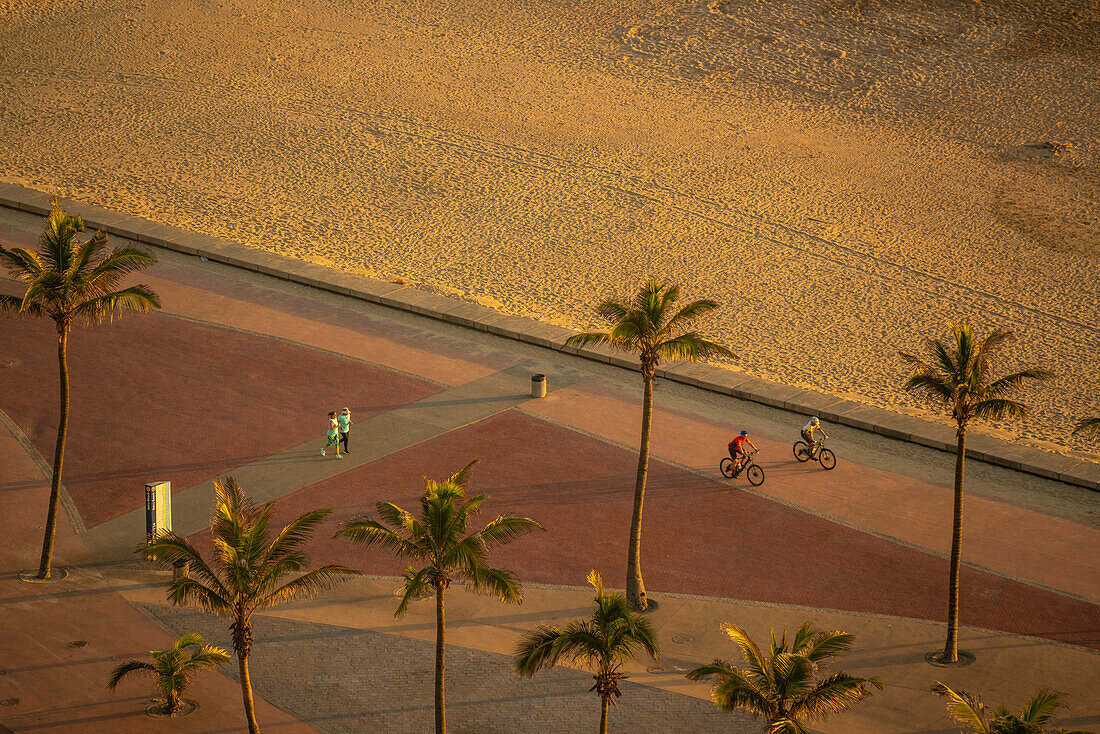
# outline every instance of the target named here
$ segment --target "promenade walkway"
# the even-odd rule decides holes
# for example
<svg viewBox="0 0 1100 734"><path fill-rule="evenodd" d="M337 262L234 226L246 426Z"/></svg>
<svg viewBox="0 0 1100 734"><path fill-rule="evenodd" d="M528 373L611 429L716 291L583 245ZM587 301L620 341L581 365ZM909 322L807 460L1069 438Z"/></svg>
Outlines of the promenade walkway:
<svg viewBox="0 0 1100 734"><path fill-rule="evenodd" d="M584 614L591 597L582 580L595 567L615 586L623 582L641 394L637 374L169 252L157 252L160 262L140 278L161 295L164 311L74 333L71 343L72 415L64 481L67 513L59 531L59 562L73 570L69 581L43 586L21 584L14 576L36 560L48 487L44 472L56 431L56 357L50 323L4 319L0 328L0 392L0 527L10 540L0 551L1 640L0 704L0 722L15 731L152 731L133 683L112 697L102 683L117 659L170 644L171 635L197 629L225 643L222 623L163 604L164 577L134 560L144 530L143 487L147 481L172 481L175 530L201 538L211 504L211 478L233 474L255 498L279 500L277 520L317 506L336 510L312 547L316 562L344 562L369 574L313 602L267 613L257 631L255 679L265 731L422 731L431 717L430 610L420 604L401 621L392 618L398 561L330 539L337 522L369 512L379 499L414 505L425 476L442 477L478 457L474 486L490 496L487 513L517 512L539 519L549 530L504 547L494 559L531 585L521 608L456 593L451 609L451 723L455 731L539 730L567 732L594 725L598 712L585 675L564 670L523 682L509 675L506 655L524 629ZM843 669L885 679L888 688L821 729L834 732L953 732L940 700L926 692L934 677L1016 707L1042 685L1068 693L1067 725L1100 723L1100 494L973 461L968 466L962 607L963 645L979 654L975 665L946 671L923 663L923 655L942 643L951 507L952 459L940 452L847 428L827 426L840 461L832 472L795 461L789 448L802 419L784 411L663 382L658 389L643 560L648 593L661 604L652 616L666 652L658 665L641 660L612 723L640 731L753 731L751 721L714 713L705 687L684 680L682 670L718 657L737 658L717 625L736 621L757 636L810 619L855 633L857 645ZM171 731L237 731L240 693L230 677L200 676L193 695L203 708ZM721 479L716 469L730 435L744 427L752 430L768 480L759 488ZM347 405L356 419L349 457L319 456L327 412ZM0 210L0 243L27 245L37 239L41 218ZM529 375L548 374L549 397L531 400ZM18 293L16 284L0 279L0 291Z"/></svg>

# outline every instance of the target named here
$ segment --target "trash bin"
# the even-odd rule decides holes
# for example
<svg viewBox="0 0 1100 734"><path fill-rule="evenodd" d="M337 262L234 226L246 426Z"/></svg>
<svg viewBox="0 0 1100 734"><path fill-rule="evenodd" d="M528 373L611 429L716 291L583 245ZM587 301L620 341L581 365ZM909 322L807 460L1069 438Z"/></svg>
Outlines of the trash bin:
<svg viewBox="0 0 1100 734"><path fill-rule="evenodd" d="M532 381L531 394L532 398L541 398L546 396L546 376L543 374L532 374Z"/></svg>

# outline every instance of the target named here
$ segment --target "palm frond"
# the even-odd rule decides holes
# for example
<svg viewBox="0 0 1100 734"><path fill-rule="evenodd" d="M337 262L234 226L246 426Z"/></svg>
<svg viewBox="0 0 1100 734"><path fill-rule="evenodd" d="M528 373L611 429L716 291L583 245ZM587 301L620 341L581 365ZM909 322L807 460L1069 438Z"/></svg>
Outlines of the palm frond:
<svg viewBox="0 0 1100 734"><path fill-rule="evenodd" d="M88 323L99 324L106 320L111 320L118 311L123 310L138 312L147 312L153 308L160 308L159 298L148 286L139 284L117 291L100 295L80 303L73 310L74 316Z"/></svg>
<svg viewBox="0 0 1100 734"><path fill-rule="evenodd" d="M204 646L199 650L194 652L188 661L190 666L211 668L230 662L230 655L225 649L214 646Z"/></svg>
<svg viewBox="0 0 1100 734"><path fill-rule="evenodd" d="M632 312L611 327L608 333L609 338L607 343L611 346L620 350L633 352L643 350L652 339L653 327L645 316L636 312Z"/></svg>
<svg viewBox="0 0 1100 734"><path fill-rule="evenodd" d="M968 728L972 734L989 734L990 730L984 715L984 707L980 699L972 696L962 691L956 692L941 682L935 681L932 691L947 698L947 708L949 713L955 720Z"/></svg>
<svg viewBox="0 0 1100 734"><path fill-rule="evenodd" d="M189 566L189 576L208 587L217 595L229 599L232 595L225 585L222 578L209 566L203 556L184 538L170 531L139 548L138 552L148 559L172 567Z"/></svg>
<svg viewBox="0 0 1100 734"><path fill-rule="evenodd" d="M792 706L791 713L804 713L811 717L822 717L845 710L869 694L864 679L844 673L836 673L823 680L811 691ZM872 679L872 683L881 686L876 679Z"/></svg>
<svg viewBox="0 0 1100 734"><path fill-rule="evenodd" d="M717 708L726 712L732 712L736 710L745 710L755 715L770 716L777 708L765 692L746 676L745 672L721 660L708 665L701 666L688 672L687 677L692 680L715 679L711 692L711 699Z"/></svg>
<svg viewBox="0 0 1100 734"><path fill-rule="evenodd" d="M474 459L461 469L450 476L445 482L461 487L464 490L468 488L472 475L473 468L480 462L480 459Z"/></svg>
<svg viewBox="0 0 1100 734"><path fill-rule="evenodd" d="M335 587L349 576L360 573L353 569L333 564L312 570L282 585L267 595L253 600L253 609L259 611L288 601L308 599L323 591Z"/></svg>
<svg viewBox="0 0 1100 734"><path fill-rule="evenodd" d="M166 596L168 600L177 605L195 604L205 611L224 617L232 616L236 594L227 594L223 596L219 591L211 588L185 575L172 583L167 592Z"/></svg>
<svg viewBox="0 0 1100 734"><path fill-rule="evenodd" d="M539 530L546 530L541 524L531 518L512 516L499 516L486 525L483 529L472 536L485 548L506 544L518 537Z"/></svg>
<svg viewBox="0 0 1100 734"><path fill-rule="evenodd" d="M29 282L38 278L45 272L45 268L37 254L23 248L14 248L10 250L0 247L0 259L13 278L22 282Z"/></svg>
<svg viewBox="0 0 1100 734"><path fill-rule="evenodd" d="M671 332L674 328L684 326L689 322L718 308L718 302L708 299L700 299L684 306L677 311L664 325L664 329L666 333Z"/></svg>
<svg viewBox="0 0 1100 734"><path fill-rule="evenodd" d="M800 652L812 661L818 664L826 658L838 655L850 649L853 643L854 637L849 633L838 631L820 632L811 639L808 645Z"/></svg>
<svg viewBox="0 0 1100 734"><path fill-rule="evenodd" d="M570 336L565 343L570 346L576 346L580 347L589 346L595 344L608 344L615 347L622 348L620 344L614 343L610 333L606 332L583 332Z"/></svg>
<svg viewBox="0 0 1100 734"><path fill-rule="evenodd" d="M394 528L403 529L408 530L415 521L414 517L406 510L396 505L386 502L377 502L376 509L382 520Z"/></svg>
<svg viewBox="0 0 1100 734"><path fill-rule="evenodd" d="M787 717L782 717L770 721L764 730L764 734L811 734L800 722L793 718Z"/></svg>
<svg viewBox="0 0 1100 734"><path fill-rule="evenodd" d="M200 634L191 632L193 633L186 633L177 640L173 647L173 649L182 651L191 646L201 646L205 642Z"/></svg>
<svg viewBox="0 0 1100 734"><path fill-rule="evenodd" d="M144 269L158 261L152 253L141 248L129 247L117 247L101 259L84 279L87 287L106 291L127 274ZM82 254L84 262L95 255L97 249L101 249L107 245L106 234L96 246L92 244L97 238L90 240L84 246L90 250L87 255Z"/></svg>
<svg viewBox="0 0 1100 734"><path fill-rule="evenodd" d="M157 675L157 670L153 665L139 660L131 659L120 664L114 668L109 676L107 683L108 689L114 691L121 680L129 674L136 672Z"/></svg>
<svg viewBox="0 0 1100 734"><path fill-rule="evenodd" d="M926 373L917 373L907 379L903 386L903 390L907 392L921 394L944 403L950 404L954 395L954 389L948 382L938 375Z"/></svg>
<svg viewBox="0 0 1100 734"><path fill-rule="evenodd" d="M434 588L430 582L436 570L429 566L421 569L406 568L405 575L404 593L398 607L394 614L395 618L403 616L407 611L411 602L423 597Z"/></svg>
<svg viewBox="0 0 1100 734"><path fill-rule="evenodd" d="M267 549L261 573L287 556L298 552L300 548L311 536L316 529L331 513L332 509L318 509L306 513L296 518L282 529Z"/></svg>
<svg viewBox="0 0 1100 734"><path fill-rule="evenodd" d="M342 537L365 546L378 545L402 557L418 559L423 557L424 550L407 539L372 519L364 518L363 519L346 521L336 533L336 537Z"/></svg>
<svg viewBox="0 0 1100 734"><path fill-rule="evenodd" d="M522 589L509 570L476 566L463 571L463 577L474 590L483 593L489 593L495 596L502 602L522 603Z"/></svg>
<svg viewBox="0 0 1100 734"><path fill-rule="evenodd" d="M1029 409L1022 404L1011 400L999 398L989 398L981 401L972 406L973 415L978 418L999 420L1007 418L1021 418L1027 415Z"/></svg>
<svg viewBox="0 0 1100 734"><path fill-rule="evenodd" d="M1063 704L1060 696L1054 691L1047 689L1042 689L1028 702L1020 717L1023 721L1041 725L1046 724Z"/></svg>
<svg viewBox="0 0 1100 734"><path fill-rule="evenodd" d="M979 354L984 358L988 358L993 356L1005 346L1015 340L1015 332L1000 328L996 328L978 344L976 348Z"/></svg>
<svg viewBox="0 0 1100 734"><path fill-rule="evenodd" d="M784 697L797 700L809 694L815 686L814 676L816 672L816 667L813 662L801 655L786 653L780 653L771 657L771 663L772 677L775 690Z"/></svg>
<svg viewBox="0 0 1100 734"><path fill-rule="evenodd" d="M40 317L46 315L45 309L40 303L34 302L26 302L21 298L5 294L0 294L0 312L5 312L20 316L25 316Z"/></svg>
<svg viewBox="0 0 1100 734"><path fill-rule="evenodd" d="M766 680L770 679L764 658L756 644L742 628L732 624L723 624L722 628L741 650L750 671L757 676Z"/></svg>
<svg viewBox="0 0 1100 734"><path fill-rule="evenodd" d="M596 308L598 314L608 321L613 322L622 320L629 312L629 307L619 302L612 300L608 300L599 304Z"/></svg>
<svg viewBox="0 0 1100 734"><path fill-rule="evenodd" d="M1055 374L1043 369L1034 368L1020 371L1000 378L989 384L981 393L983 397L999 397L1020 386L1026 380L1046 381L1057 378Z"/></svg>
<svg viewBox="0 0 1100 734"><path fill-rule="evenodd" d="M545 668L551 668L557 663L561 650L557 643L562 633L560 629L540 624L536 629L524 634L518 642L513 655L513 666L516 674L522 677L531 677L537 672Z"/></svg>
<svg viewBox="0 0 1100 734"><path fill-rule="evenodd" d="M737 355L727 348L711 340L690 332L662 342L657 347L658 352L663 359L672 360L698 361L710 357L723 357L731 359L737 359Z"/></svg>

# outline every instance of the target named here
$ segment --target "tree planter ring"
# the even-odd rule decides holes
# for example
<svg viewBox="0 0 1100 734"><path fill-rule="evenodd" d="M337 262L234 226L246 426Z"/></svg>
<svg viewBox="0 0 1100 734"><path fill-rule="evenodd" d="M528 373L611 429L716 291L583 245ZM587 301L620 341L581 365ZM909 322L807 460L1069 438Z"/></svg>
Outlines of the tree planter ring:
<svg viewBox="0 0 1100 734"><path fill-rule="evenodd" d="M57 567L51 568L51 576L47 579L39 579L37 576L38 570L34 569L23 571L18 574L20 581L28 583L50 584L51 583L63 581L68 578L69 574L67 568Z"/></svg>
<svg viewBox="0 0 1100 734"><path fill-rule="evenodd" d="M174 714L167 714L165 711L166 704L164 699L151 699L146 709L146 715L153 718L162 719L172 719L185 717L193 713L198 710L198 703L189 699L183 699L181 709Z"/></svg>
<svg viewBox="0 0 1100 734"><path fill-rule="evenodd" d="M967 651L961 650L957 651L958 660L953 663L942 661L943 650L936 650L925 654L924 658L925 662L936 667L951 668L965 667L975 662L976 658L974 654Z"/></svg>

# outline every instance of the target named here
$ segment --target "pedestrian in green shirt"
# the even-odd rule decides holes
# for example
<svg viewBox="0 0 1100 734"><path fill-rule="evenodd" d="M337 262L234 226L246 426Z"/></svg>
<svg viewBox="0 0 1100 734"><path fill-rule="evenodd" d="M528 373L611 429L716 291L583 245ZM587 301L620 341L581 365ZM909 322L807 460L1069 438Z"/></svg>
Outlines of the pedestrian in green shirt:
<svg viewBox="0 0 1100 734"><path fill-rule="evenodd" d="M336 458L343 458L340 451L339 436L338 437L339 425L335 411L329 413L329 428L327 434L326 446L321 451L321 455L325 456L328 447L335 446L336 454Z"/></svg>

